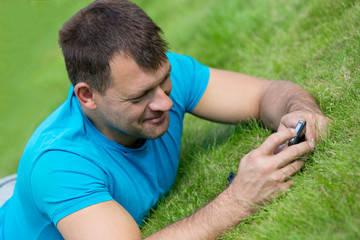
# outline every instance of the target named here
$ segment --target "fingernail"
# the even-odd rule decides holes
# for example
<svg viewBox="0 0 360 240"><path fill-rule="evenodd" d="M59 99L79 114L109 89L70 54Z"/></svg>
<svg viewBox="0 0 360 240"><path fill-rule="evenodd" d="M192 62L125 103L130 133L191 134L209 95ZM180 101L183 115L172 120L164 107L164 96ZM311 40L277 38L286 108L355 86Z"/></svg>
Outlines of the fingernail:
<svg viewBox="0 0 360 240"><path fill-rule="evenodd" d="M295 129L291 129L291 131L294 135L295 134L297 133Z"/></svg>

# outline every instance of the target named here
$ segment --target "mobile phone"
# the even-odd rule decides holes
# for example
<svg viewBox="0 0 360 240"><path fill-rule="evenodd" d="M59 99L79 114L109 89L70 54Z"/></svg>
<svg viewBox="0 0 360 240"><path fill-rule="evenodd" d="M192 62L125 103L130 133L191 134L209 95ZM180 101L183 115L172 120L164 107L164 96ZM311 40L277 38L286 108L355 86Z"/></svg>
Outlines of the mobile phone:
<svg viewBox="0 0 360 240"><path fill-rule="evenodd" d="M306 125L306 121L302 120L301 120L299 121L298 122L295 128L295 129L297 133L295 137L289 140L288 145L289 146L296 144L297 144L305 139L301 135L301 134L304 129Z"/></svg>

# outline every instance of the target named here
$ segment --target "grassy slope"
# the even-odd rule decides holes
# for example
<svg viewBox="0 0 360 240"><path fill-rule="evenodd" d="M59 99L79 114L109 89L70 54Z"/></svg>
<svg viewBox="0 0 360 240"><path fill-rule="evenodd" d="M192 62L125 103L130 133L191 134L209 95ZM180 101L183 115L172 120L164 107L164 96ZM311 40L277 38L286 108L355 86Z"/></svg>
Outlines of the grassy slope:
<svg viewBox="0 0 360 240"><path fill-rule="evenodd" d="M205 6L193 1L186 1L190 9L180 8L181 14L171 17L171 22L163 26L166 33L175 33L168 37L172 49L195 57L205 64L267 78L288 80L301 84L314 95L323 111L335 121L330 138L318 146L316 152L310 157L304 170L296 176L296 186L282 197L227 233L222 239L358 239L360 235L359 227L360 223L359 187L360 143L359 131L360 87L359 31L360 7L359 1L275 1L266 3L262 1L208 1ZM271 132L253 123L235 128L212 124L190 118L184 132L183 151L178 180L170 195L151 216L143 229L144 233L148 234L190 214L213 198L226 187L226 176L230 170L236 171L238 160L246 153L258 145ZM164 5L161 12L154 12L152 16L160 23L175 11L179 6ZM152 15L150 3L144 4ZM179 27L174 29L173 20ZM182 34L175 34L176 30Z"/></svg>
<svg viewBox="0 0 360 240"><path fill-rule="evenodd" d="M297 186L276 201L225 234L224 239L358 239L360 235L359 177L360 141L359 93L360 85L359 33L360 1L297 0L291 1L280 0L274 1L217 1L213 0L203 1L178 0L174 1L152 0L136 0L163 29L172 50L193 56L205 64L267 78L289 80L301 84L315 96L324 112L334 120L330 138L317 147L303 171L295 177ZM0 177L15 172L18 159L27 140L36 126L64 100L69 86L60 53L56 42L58 29L69 16L86 3L82 1L6 1L0 2L0 170ZM226 177L230 170L236 171L239 159L249 151L260 144L271 132L256 124L251 123L235 127L210 123L187 116L178 180L170 194L151 215L143 230L146 235L190 214L213 198L227 186Z"/></svg>

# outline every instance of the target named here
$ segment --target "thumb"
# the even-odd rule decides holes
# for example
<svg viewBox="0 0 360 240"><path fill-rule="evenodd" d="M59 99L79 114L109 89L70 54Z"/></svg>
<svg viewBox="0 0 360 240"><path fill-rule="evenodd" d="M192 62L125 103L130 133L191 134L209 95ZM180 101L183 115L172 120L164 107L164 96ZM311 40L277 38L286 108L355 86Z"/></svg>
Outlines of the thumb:
<svg viewBox="0 0 360 240"><path fill-rule="evenodd" d="M278 132L286 129L286 127L281 121L277 130Z"/></svg>

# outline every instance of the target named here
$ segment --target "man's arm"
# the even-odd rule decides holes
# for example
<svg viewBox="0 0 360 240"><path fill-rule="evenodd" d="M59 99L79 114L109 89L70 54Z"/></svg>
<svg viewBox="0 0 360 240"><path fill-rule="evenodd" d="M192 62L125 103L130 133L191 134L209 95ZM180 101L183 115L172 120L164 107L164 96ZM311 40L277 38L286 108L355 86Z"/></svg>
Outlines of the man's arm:
<svg viewBox="0 0 360 240"><path fill-rule="evenodd" d="M209 84L202 98L193 111L193 114L209 120L226 123L235 123L252 119L260 120L268 127L279 130L288 127L295 127L299 120L306 120L306 139L309 140L313 139L318 140L318 135L324 133L326 124L329 120L322 113L313 97L300 86L290 82L261 79L238 73L211 68Z"/></svg>
<svg viewBox="0 0 360 240"><path fill-rule="evenodd" d="M255 210L255 206L288 188L293 182L285 180L295 173L303 166L303 162L295 159L313 150L314 146L312 140L288 147L277 153L273 153L281 144L295 136L295 131L284 126L294 127L299 119L307 120L311 126L317 125L317 117L324 118L312 97L300 87L292 83L278 82L256 78L237 73L211 69L209 84L204 95L194 110L194 114L207 119L220 122L233 123L253 118L262 120L264 124L275 129L279 125L278 132L271 135L259 148L252 151L241 160L236 178L231 185L212 201L192 215L177 222L152 235L147 239L214 239L230 227L236 225ZM57 227L66 239L141 239L141 233L134 220L124 208L113 200L85 208L66 217L59 221Z"/></svg>
<svg viewBox="0 0 360 240"><path fill-rule="evenodd" d="M115 201L112 200L96 204L77 211L61 219L57 224L57 228L66 240L88 240L105 239L109 240L116 239L137 240L142 239L140 230L135 221L127 211L119 204Z"/></svg>
<svg viewBox="0 0 360 240"><path fill-rule="evenodd" d="M299 170L303 165L302 160L295 161L293 160L313 150L314 146L311 142L305 142L289 147L278 153L274 154L275 149L282 143L294 137L296 133L294 129L285 129L271 135L261 146L243 157L240 163L237 175L232 184L212 201L196 212L192 215L177 222L151 235L148 239L171 239L178 240L182 239L193 240L202 240L215 239L223 233L227 229L241 222L243 218L248 216L255 211L255 206L287 189L293 182L285 180ZM109 201L96 204L78 211L65 217L58 222L57 227L65 239L71 240L114 239L142 239L140 231L134 220L126 210L115 201Z"/></svg>

